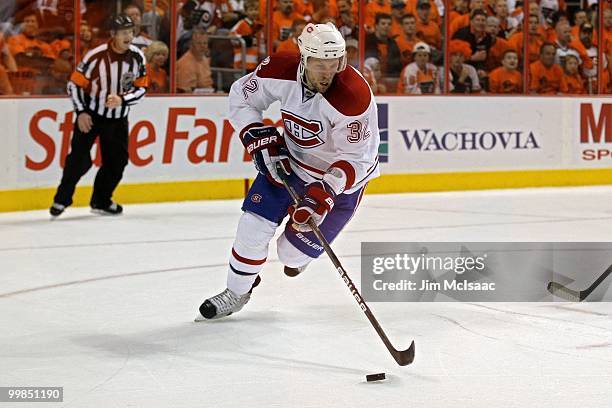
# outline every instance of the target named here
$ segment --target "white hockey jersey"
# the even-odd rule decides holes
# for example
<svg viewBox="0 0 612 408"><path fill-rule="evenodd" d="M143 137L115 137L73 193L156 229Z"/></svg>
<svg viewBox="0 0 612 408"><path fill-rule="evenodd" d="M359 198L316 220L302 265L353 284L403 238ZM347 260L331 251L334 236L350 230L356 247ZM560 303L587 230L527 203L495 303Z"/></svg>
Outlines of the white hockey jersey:
<svg viewBox="0 0 612 408"><path fill-rule="evenodd" d="M291 53L279 53L265 59L254 72L241 78L232 85L230 93L230 122L242 138L243 133L250 125L262 123L262 112L276 101L280 101L284 135L289 152L292 171L305 182L321 180L326 171L342 177L342 183L330 183L336 194L353 192L360 188L368 181L379 176L378 149L380 141L376 103L367 82L355 69L349 66L335 77L329 89L323 94L313 92L303 86L299 73L300 55Z"/></svg>

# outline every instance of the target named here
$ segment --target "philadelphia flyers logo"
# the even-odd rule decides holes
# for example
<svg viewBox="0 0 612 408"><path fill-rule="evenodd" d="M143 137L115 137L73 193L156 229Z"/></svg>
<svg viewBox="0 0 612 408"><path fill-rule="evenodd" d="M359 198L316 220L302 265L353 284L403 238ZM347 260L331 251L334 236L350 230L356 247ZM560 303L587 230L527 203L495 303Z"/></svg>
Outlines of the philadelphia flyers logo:
<svg viewBox="0 0 612 408"><path fill-rule="evenodd" d="M286 134L294 143L300 147L305 149L312 148L322 145L324 142L319 136L323 129L321 122L313 120L307 120L285 110L281 110L281 114Z"/></svg>

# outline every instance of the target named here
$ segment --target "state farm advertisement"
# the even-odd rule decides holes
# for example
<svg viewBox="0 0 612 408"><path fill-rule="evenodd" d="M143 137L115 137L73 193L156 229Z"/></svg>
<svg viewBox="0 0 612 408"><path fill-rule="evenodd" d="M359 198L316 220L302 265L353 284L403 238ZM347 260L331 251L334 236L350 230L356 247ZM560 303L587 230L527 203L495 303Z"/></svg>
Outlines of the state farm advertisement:
<svg viewBox="0 0 612 408"><path fill-rule="evenodd" d="M227 118L227 98L222 97L188 98L149 98L133 109L130 115L129 151L130 161L123 179L130 183L178 180L230 179L254 177L255 170ZM17 128L18 161L17 184L27 187L55 185L59 180L66 155L69 151L75 117L69 102L63 99L43 100L30 99L13 101L20 106L18 110L19 118ZM280 125L280 111L271 107L264 116L264 123ZM96 143L92 151L95 165L100 166L101 157ZM86 180L93 180L93 174L88 174Z"/></svg>

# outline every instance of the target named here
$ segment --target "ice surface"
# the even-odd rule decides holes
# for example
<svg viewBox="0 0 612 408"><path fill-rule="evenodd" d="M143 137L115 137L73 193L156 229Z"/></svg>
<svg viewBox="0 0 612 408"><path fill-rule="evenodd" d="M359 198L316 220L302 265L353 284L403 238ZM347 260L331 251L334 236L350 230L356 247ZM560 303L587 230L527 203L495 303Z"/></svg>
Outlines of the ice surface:
<svg viewBox="0 0 612 408"><path fill-rule="evenodd" d="M414 338L417 352L413 366L397 367L326 257L316 261L298 278L284 277L273 243L261 282L244 311L221 321L192 323L201 300L224 289L228 256L240 212L239 200L126 206L124 215L116 218L91 215L86 208L69 208L60 219L51 222L46 211L0 214L0 386L64 386L64 403L43 406L98 407L597 407L612 406L612 303L373 303L369 305L396 347L405 349ZM612 187L580 188L366 196L359 212L333 246L352 278L359 283L360 241L610 241L612 228ZM386 381L366 383L365 374L387 372ZM29 405L2 403L2 407Z"/></svg>

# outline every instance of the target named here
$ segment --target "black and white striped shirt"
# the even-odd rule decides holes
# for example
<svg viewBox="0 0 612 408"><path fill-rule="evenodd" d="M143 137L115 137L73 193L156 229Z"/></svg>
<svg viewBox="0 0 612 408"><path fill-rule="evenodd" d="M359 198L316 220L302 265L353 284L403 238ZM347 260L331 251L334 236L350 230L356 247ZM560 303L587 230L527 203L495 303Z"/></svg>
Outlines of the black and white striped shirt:
<svg viewBox="0 0 612 408"><path fill-rule="evenodd" d="M110 43L105 43L89 51L73 73L67 86L76 112L93 112L101 116L109 118L122 118L128 115L130 107L142 100L145 94L148 83L148 77L146 71L146 60L143 52L132 44L126 53L120 54L112 50ZM106 99L111 94L122 96L123 102L121 106L111 109L105 107Z"/></svg>

